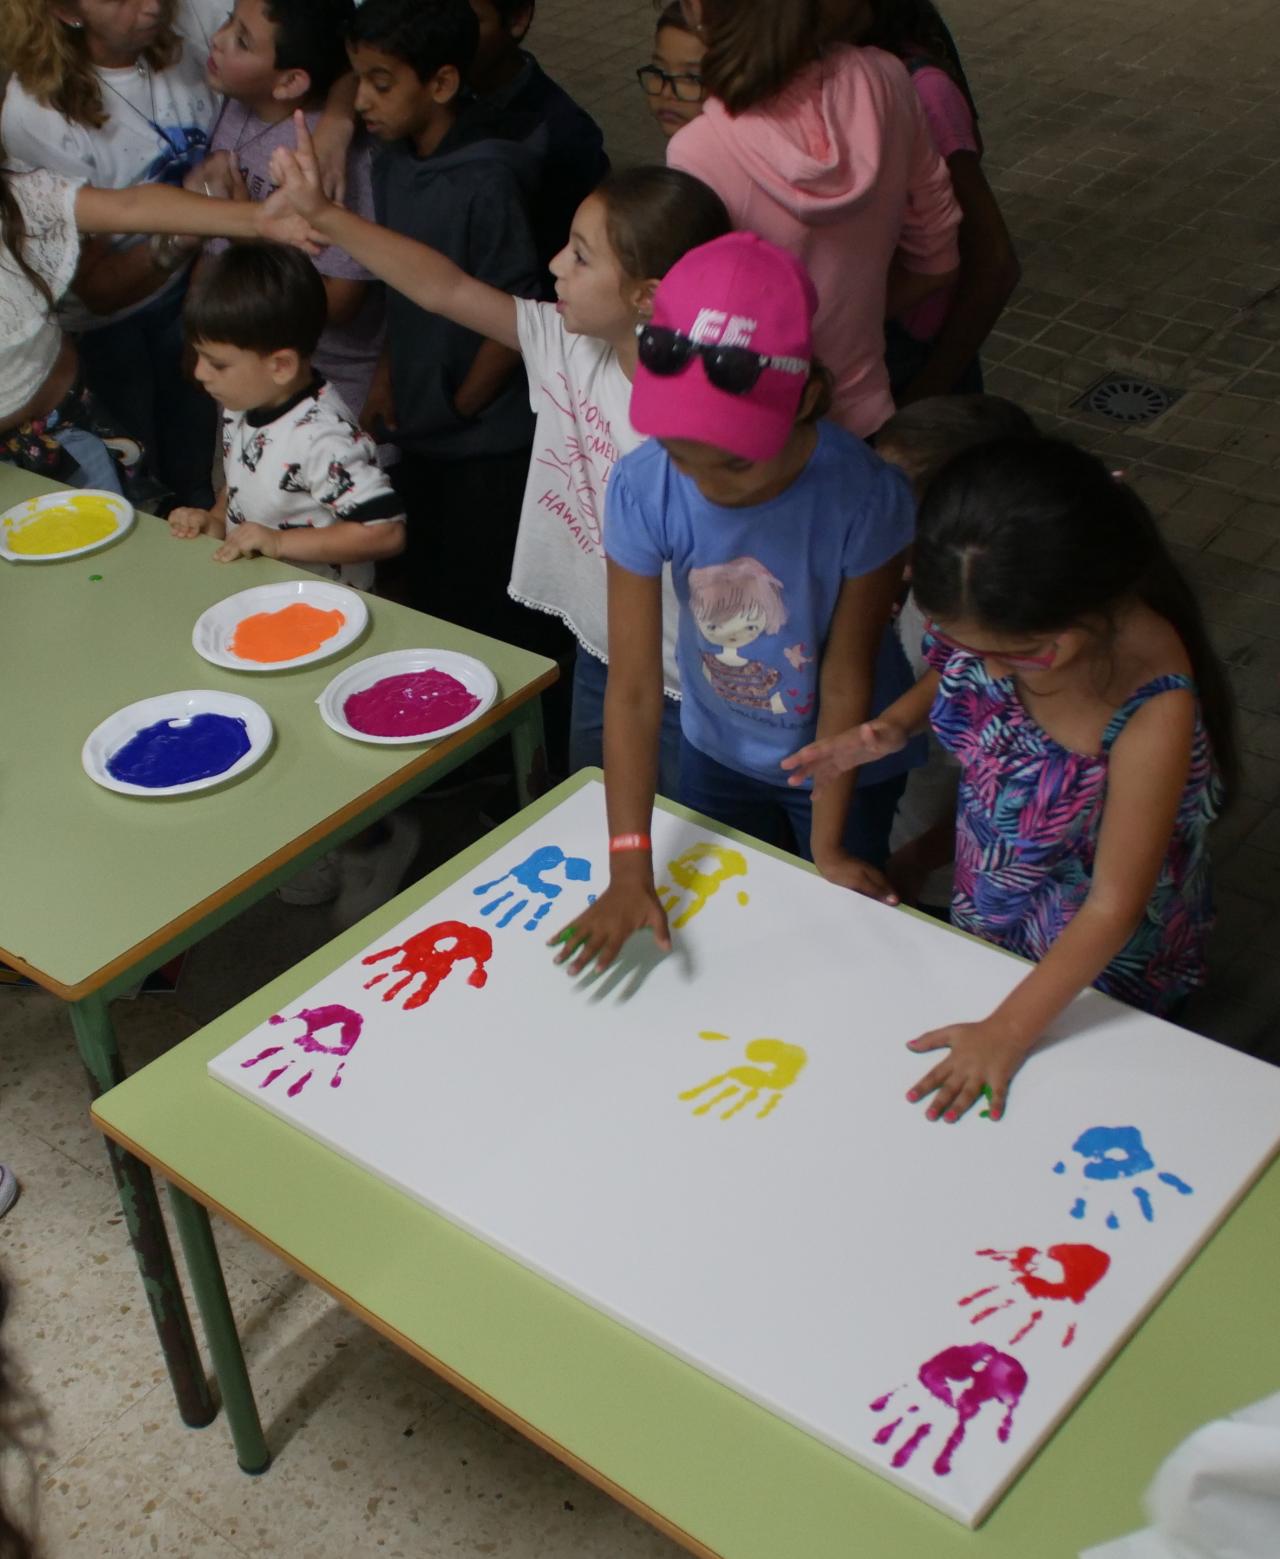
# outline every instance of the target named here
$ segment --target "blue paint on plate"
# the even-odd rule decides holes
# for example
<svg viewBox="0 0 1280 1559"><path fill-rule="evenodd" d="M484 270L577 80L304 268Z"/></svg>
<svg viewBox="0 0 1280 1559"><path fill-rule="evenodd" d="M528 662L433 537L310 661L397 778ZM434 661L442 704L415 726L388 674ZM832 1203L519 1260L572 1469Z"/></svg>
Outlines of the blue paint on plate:
<svg viewBox="0 0 1280 1559"><path fill-rule="evenodd" d="M185 718L161 720L141 730L107 759L106 770L116 781L156 789L199 781L225 773L251 749L245 720L218 714L204 713Z"/></svg>

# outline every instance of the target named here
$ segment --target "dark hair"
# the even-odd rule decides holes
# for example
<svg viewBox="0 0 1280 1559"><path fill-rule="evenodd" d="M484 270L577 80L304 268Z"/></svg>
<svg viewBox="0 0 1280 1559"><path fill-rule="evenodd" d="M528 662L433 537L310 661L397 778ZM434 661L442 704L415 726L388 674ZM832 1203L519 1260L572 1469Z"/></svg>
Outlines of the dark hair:
<svg viewBox="0 0 1280 1559"><path fill-rule="evenodd" d="M673 0L665 5L658 16L655 29L672 28L697 37L697 29L691 26L685 18L683 7L679 0Z"/></svg>
<svg viewBox="0 0 1280 1559"><path fill-rule="evenodd" d="M492 0L495 11L504 26L508 28L517 15L526 10L530 13L530 20L535 9L536 0Z"/></svg>
<svg viewBox="0 0 1280 1559"><path fill-rule="evenodd" d="M654 165L637 167L611 174L594 191L606 204L606 230L611 246L626 277L636 280L660 278L688 251L732 231L732 223L722 200L710 187L692 175L673 168Z"/></svg>
<svg viewBox="0 0 1280 1559"><path fill-rule="evenodd" d="M975 101L964 71L955 41L943 18L931 0L867 0L871 16L870 24L853 40L864 46L875 46L895 55L911 68L933 64L950 76L966 98L976 126L979 117Z"/></svg>
<svg viewBox="0 0 1280 1559"><path fill-rule="evenodd" d="M24 1394L11 1374L4 1348L0 1344L0 1456L11 1449L26 1455L26 1433L41 1421L38 1406ZM0 1559L34 1559L35 1550L31 1540L0 1503ZM2 1329L8 1305L8 1289L0 1276L0 1327Z"/></svg>
<svg viewBox="0 0 1280 1559"><path fill-rule="evenodd" d="M309 98L324 98L336 80L350 69L342 36L356 11L355 0L263 0L266 16L275 29L275 65L278 70L304 70L310 79Z"/></svg>
<svg viewBox="0 0 1280 1559"><path fill-rule="evenodd" d="M701 35L708 45L701 70L708 93L718 98L732 116L774 97L798 72L820 56L831 32L831 20L824 0L753 0L749 5L737 0L703 0Z"/></svg>
<svg viewBox="0 0 1280 1559"><path fill-rule="evenodd" d="M408 63L424 84L445 66L454 66L464 80L473 64L479 41L479 22L467 0L363 0L346 32L347 44L367 44Z"/></svg>
<svg viewBox="0 0 1280 1559"><path fill-rule="evenodd" d="M1212 648L1195 595L1170 553L1148 508L1131 488L1115 478L1101 460L1067 442L1050 438L1007 438L971 449L952 460L929 487L919 512L913 585L921 609L929 616L970 621L1008 635L1050 634L1099 614L1110 616L1124 601L1137 599L1173 626L1187 651L1217 768L1229 797L1240 774L1233 705L1228 679Z"/></svg>
<svg viewBox="0 0 1280 1559"><path fill-rule="evenodd" d="M189 342L223 343L262 354L292 349L304 358L312 355L327 320L325 285L310 260L298 250L270 243L234 243L203 266L185 304L184 321Z"/></svg>
<svg viewBox="0 0 1280 1559"><path fill-rule="evenodd" d="M47 282L30 264L24 252L29 236L23 211L8 181L15 171L3 167L3 147L0 145L0 241L27 281L33 286L52 312L56 301Z"/></svg>
<svg viewBox="0 0 1280 1559"><path fill-rule="evenodd" d="M955 456L974 446L1008 437L1034 437L1038 431L1028 413L1011 401L994 395L975 394L927 397L899 409L878 431L873 442L880 452L892 450L895 463L904 466L918 492L924 492L938 474Z"/></svg>

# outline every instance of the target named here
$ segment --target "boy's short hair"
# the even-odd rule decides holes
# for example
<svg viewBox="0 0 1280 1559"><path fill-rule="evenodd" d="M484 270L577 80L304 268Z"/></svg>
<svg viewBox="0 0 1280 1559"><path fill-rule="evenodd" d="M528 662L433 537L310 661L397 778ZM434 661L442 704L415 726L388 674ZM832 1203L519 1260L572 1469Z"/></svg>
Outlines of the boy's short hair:
<svg viewBox="0 0 1280 1559"><path fill-rule="evenodd" d="M235 243L203 264L183 309L187 338L192 343L223 343L264 355L291 349L305 359L313 355L327 319L327 302L323 281L310 260L301 251L273 243Z"/></svg>
<svg viewBox="0 0 1280 1559"><path fill-rule="evenodd" d="M355 0L264 0L265 14L275 30L275 65L278 70L298 69L307 72L311 85L309 97L324 98L336 80L350 69L342 37L356 11Z"/></svg>
<svg viewBox="0 0 1280 1559"><path fill-rule="evenodd" d="M467 0L364 0L346 31L347 44L366 44L406 62L425 84L443 67L453 65L464 79L472 66L479 42L479 22Z"/></svg>
<svg viewBox="0 0 1280 1559"><path fill-rule="evenodd" d="M527 11L530 15L530 21L535 8L536 0L492 0L493 7L504 27L509 27L517 15Z"/></svg>

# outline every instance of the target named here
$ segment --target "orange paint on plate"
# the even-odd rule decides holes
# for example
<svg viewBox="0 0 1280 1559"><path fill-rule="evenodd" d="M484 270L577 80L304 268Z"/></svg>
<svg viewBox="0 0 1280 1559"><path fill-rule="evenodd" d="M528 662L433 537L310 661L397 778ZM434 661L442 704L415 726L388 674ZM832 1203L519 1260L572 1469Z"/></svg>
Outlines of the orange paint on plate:
<svg viewBox="0 0 1280 1559"><path fill-rule="evenodd" d="M305 603L296 602L278 611L258 613L239 622L229 646L231 653L244 660L260 663L278 663L293 660L316 651L341 630L346 621L345 614L338 610L321 610Z"/></svg>

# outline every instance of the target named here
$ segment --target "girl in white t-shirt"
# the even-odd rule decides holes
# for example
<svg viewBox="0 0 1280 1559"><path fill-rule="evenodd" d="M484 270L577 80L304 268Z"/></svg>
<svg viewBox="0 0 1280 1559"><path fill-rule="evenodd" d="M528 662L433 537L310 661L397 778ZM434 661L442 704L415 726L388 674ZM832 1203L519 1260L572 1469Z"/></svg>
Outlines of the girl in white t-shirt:
<svg viewBox="0 0 1280 1559"><path fill-rule="evenodd" d="M536 420L534 445L509 589L514 599L563 619L578 639L570 736L571 767L602 763L603 697L607 656L606 567L602 538L605 487L616 460L643 442L629 421L631 382L637 364L637 326L648 318L658 281L684 253L730 231L729 217L718 197L700 181L670 168L638 168L611 176L577 210L567 244L552 261L557 297L555 304L517 298L475 280L438 252L362 219L324 199L306 126L297 115L298 150L277 150L272 171L283 197L323 235L419 306L523 353ZM675 794L679 751L678 682L674 653L677 611L669 577L664 582L664 675L666 688L660 790Z"/></svg>
<svg viewBox="0 0 1280 1559"><path fill-rule="evenodd" d="M0 118L0 134L12 162L112 189L149 184L183 185L207 193L229 193L224 169L202 168L221 101L205 79L211 37L226 18L225 0L6 0L7 62L12 72ZM200 243L169 235L87 245L60 312L64 327L77 334L87 383L110 417L149 448L157 476L182 504L206 505L212 501L211 464L216 437L217 407L183 371L181 310L189 269Z"/></svg>
<svg viewBox="0 0 1280 1559"><path fill-rule="evenodd" d="M61 330L54 310L78 269L81 233L169 233L246 238L263 237L306 245L307 225L292 213L271 215L255 204L219 200L155 185L119 190L98 189L44 170L19 172L6 168L0 152L0 461L83 485L113 485L114 471L109 456L92 434L92 415L79 374L75 344Z"/></svg>

